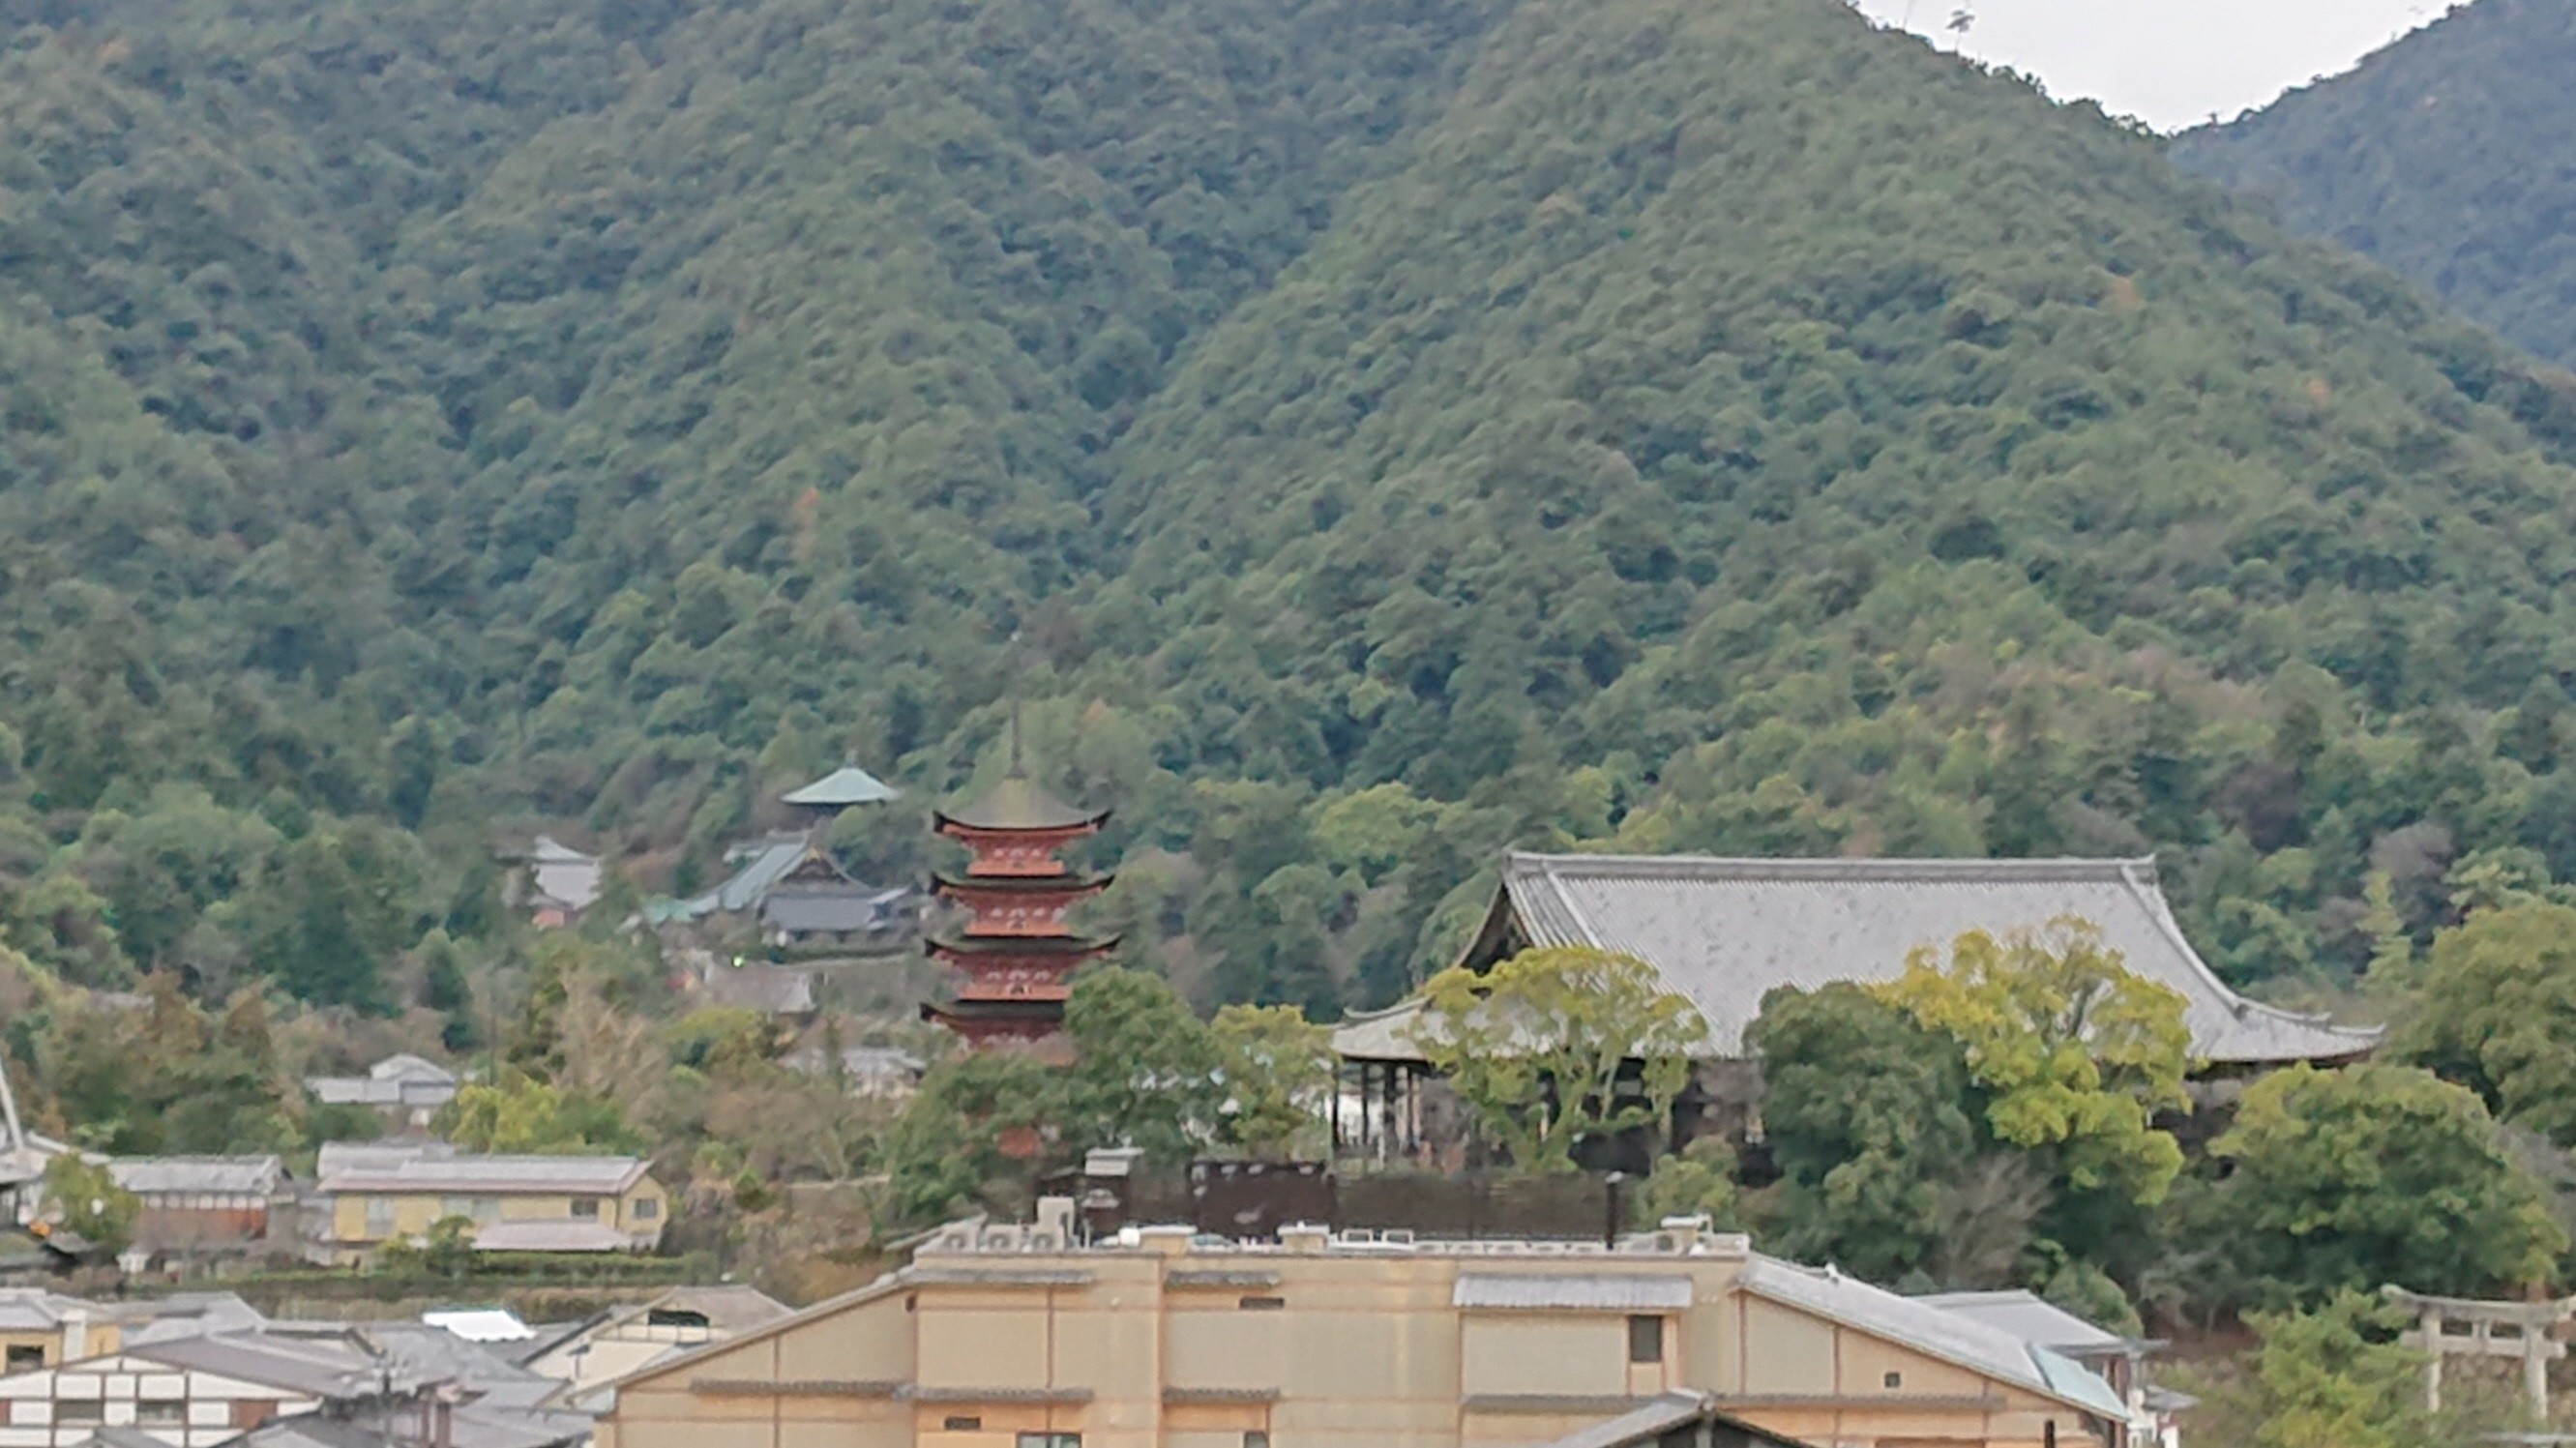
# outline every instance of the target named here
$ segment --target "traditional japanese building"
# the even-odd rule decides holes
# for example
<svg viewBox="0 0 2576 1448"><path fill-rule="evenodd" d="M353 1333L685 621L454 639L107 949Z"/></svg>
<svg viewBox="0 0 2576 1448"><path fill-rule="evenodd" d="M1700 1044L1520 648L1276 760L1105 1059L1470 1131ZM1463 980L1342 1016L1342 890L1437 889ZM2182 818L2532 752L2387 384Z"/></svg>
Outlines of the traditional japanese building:
<svg viewBox="0 0 2576 1448"><path fill-rule="evenodd" d="M1042 1043L1060 1032L1071 975L1080 965L1111 950L1117 940L1079 934L1063 918L1072 904L1107 887L1110 876L1079 871L1056 855L1063 847L1099 831L1110 811L1085 811L1058 801L1019 771L1016 766L996 788L955 809L934 812L934 829L965 845L971 858L963 875L934 874L933 893L963 908L965 923L925 937L925 951L962 974L952 1002L924 1004L923 1017L946 1026L975 1046Z"/></svg>

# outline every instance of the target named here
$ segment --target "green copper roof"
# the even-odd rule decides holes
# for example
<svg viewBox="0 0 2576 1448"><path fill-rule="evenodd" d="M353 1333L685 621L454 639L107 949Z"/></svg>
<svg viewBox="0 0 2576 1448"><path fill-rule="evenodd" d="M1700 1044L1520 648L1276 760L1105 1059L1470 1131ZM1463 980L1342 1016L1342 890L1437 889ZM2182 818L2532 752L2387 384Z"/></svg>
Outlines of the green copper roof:
<svg viewBox="0 0 2576 1448"><path fill-rule="evenodd" d="M901 793L855 765L847 765L817 781L782 796L782 801L792 805L821 808L834 808L895 801Z"/></svg>
<svg viewBox="0 0 2576 1448"><path fill-rule="evenodd" d="M987 792L966 803L940 812L940 820L971 829L988 830L1043 830L1072 829L1096 825L1108 817L1108 811L1085 811L1058 800L1025 776L1012 773Z"/></svg>

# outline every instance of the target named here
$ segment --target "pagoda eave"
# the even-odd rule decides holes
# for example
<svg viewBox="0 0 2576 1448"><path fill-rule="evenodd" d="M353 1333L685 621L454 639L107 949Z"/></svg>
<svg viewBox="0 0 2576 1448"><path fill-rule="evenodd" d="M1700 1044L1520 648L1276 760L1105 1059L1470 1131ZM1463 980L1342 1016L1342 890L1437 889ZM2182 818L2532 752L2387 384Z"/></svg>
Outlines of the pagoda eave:
<svg viewBox="0 0 2576 1448"><path fill-rule="evenodd" d="M1012 875L995 874L955 876L934 872L932 876L932 895L950 898L970 897L976 894L1007 895L1083 895L1105 890L1116 878L1113 873L1092 874Z"/></svg>
<svg viewBox="0 0 2576 1448"><path fill-rule="evenodd" d="M1056 935L967 934L924 938L924 954L966 962L999 958L1054 960L1076 963L1116 948L1123 936L1087 937Z"/></svg>

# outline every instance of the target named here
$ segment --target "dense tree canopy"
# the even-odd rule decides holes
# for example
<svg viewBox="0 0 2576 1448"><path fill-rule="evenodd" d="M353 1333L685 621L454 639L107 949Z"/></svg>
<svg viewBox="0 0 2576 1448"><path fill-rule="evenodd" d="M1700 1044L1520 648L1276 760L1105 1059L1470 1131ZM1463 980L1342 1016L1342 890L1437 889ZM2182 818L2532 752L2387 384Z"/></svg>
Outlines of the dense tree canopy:
<svg viewBox="0 0 2576 1448"><path fill-rule="evenodd" d="M2234 980L2309 988L2363 968L2371 875L2413 941L2451 921L2446 873L2501 848L2576 874L2576 775L2565 774L2576 389L2368 266L2308 247L2166 163L2158 143L1817 1L1431 0L947 7L924 0L690 0L569 10L517 0L33 0L5 6L0 429L0 936L58 980L113 989L171 967L215 998L251 982L377 1014L438 1001L451 1042L477 1038L473 982L529 966L505 939L487 852L494 834L558 827L601 841L637 893L702 887L733 840L781 821L776 791L854 754L912 797L839 841L868 873L918 873L917 803L998 767L1006 681L1020 678L1032 757L1055 789L1120 808L1102 848L1137 861L1114 900L1134 956L1192 998L1335 1009L1388 1000L1445 961L1508 845L1924 854L2160 851L2194 940Z"/></svg>
<svg viewBox="0 0 2576 1448"><path fill-rule="evenodd" d="M2217 1189L2217 1206L2207 1226L2222 1231L2249 1295L2313 1303L2342 1290L2374 1292L2386 1284L2439 1295L2489 1296L2548 1280L2568 1240L2537 1183L2502 1143L2496 1125L2473 1093L2412 1067L2368 1065L2327 1072L2301 1066L2268 1075L2247 1088L2233 1125L2210 1149L2232 1168Z"/></svg>
<svg viewBox="0 0 2576 1448"><path fill-rule="evenodd" d="M2172 148L2183 167L2259 192L2276 202L2286 223L2349 246L2429 288L2458 310L2561 365L2576 362L2576 302L2567 289L2576 261L2567 244L2564 216L2576 197L2564 79L2576 62L2576 27L2552 0L2477 0L2392 43L2347 73L2294 90L2258 113L2185 133Z"/></svg>

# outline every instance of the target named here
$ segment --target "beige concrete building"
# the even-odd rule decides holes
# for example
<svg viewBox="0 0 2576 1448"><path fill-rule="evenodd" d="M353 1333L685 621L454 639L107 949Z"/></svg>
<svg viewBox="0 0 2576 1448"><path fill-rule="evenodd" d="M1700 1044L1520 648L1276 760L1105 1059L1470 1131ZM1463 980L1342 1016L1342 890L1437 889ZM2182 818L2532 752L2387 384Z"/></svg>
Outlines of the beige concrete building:
<svg viewBox="0 0 2576 1448"><path fill-rule="evenodd" d="M419 1241L441 1220L464 1217L475 1225L473 1244L479 1252L642 1252L655 1246L667 1221L667 1192L647 1174L647 1163L634 1157L465 1155L437 1142L390 1145L330 1143L321 1151L307 1229L306 1256L332 1264L354 1264L389 1241Z"/></svg>
<svg viewBox="0 0 2576 1448"><path fill-rule="evenodd" d="M1411 1242L1288 1229L1278 1245L1218 1243L1181 1228L1151 1228L1091 1247L1069 1242L1070 1203L1053 1203L1041 1227L955 1224L918 1248L912 1264L857 1292L624 1377L598 1430L597 1448L1422 1448L1548 1443L1682 1390L1765 1432L1833 1448L2074 1448L2114 1441L2125 1408L2100 1377L2009 1334L1854 1280L1751 1254L1746 1239L1676 1223L1618 1244Z"/></svg>

